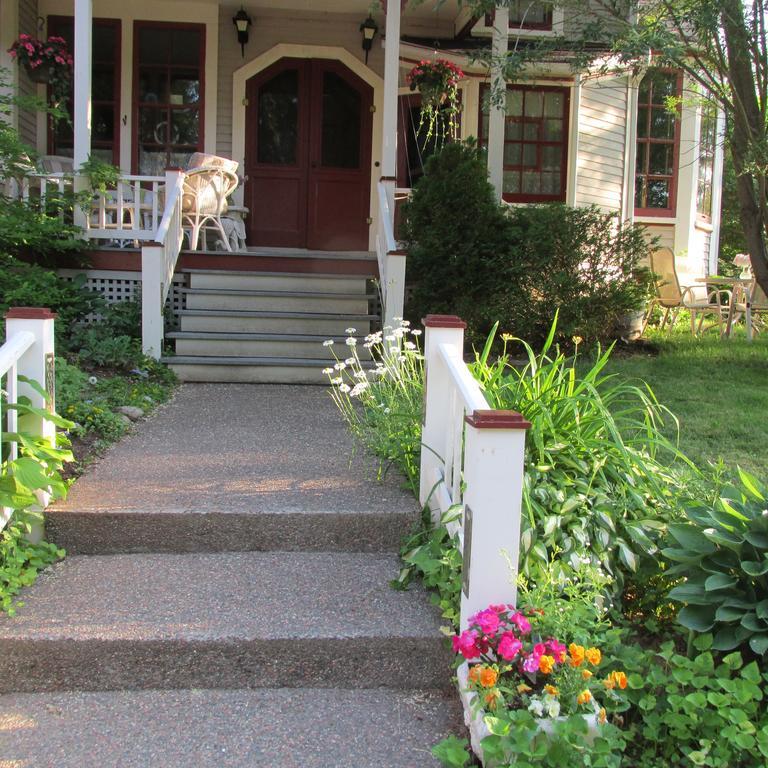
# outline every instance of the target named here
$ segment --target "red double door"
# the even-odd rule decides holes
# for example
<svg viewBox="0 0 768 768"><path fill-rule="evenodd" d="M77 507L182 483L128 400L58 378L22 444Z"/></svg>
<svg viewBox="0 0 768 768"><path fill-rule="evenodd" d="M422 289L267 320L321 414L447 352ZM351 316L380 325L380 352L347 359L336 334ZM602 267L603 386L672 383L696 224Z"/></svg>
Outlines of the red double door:
<svg viewBox="0 0 768 768"><path fill-rule="evenodd" d="M373 89L338 61L284 58L247 82L246 156L245 161L246 182L245 189L250 245L304 248L323 250L368 250L371 170L372 111Z"/></svg>

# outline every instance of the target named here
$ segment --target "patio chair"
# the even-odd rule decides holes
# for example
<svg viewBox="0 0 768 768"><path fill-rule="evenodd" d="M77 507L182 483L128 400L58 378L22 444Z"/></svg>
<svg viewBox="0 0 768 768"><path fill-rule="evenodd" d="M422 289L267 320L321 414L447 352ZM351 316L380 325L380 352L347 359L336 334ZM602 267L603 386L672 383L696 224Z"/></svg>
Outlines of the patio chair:
<svg viewBox="0 0 768 768"><path fill-rule="evenodd" d="M227 252L232 250L229 237L222 222L222 216L227 210L227 199L237 187L239 182L236 172L238 165L235 161L203 153L194 153L191 158L183 181L182 196L182 218L183 226L189 237L189 247L193 250L197 249L202 231L204 243L206 230L213 229Z"/></svg>
<svg viewBox="0 0 768 768"><path fill-rule="evenodd" d="M752 328L755 332L759 332L763 329L765 322L764 318L768 313L768 298L763 290L754 279L752 283L749 287L751 320ZM746 296L742 287L734 293L734 316L746 313L747 309Z"/></svg>
<svg viewBox="0 0 768 768"><path fill-rule="evenodd" d="M674 254L670 248L663 247L650 254L651 271L656 275L656 296L649 306L644 323L647 324L656 305L664 310L660 330L664 330L668 322L673 325L681 309L689 309L691 321L691 331L694 336L702 330L704 320L708 315L713 316L721 334L725 331L728 307L731 299L731 292L726 290L714 290L708 293L706 284L691 286L681 286L676 269ZM723 298L729 299L724 304ZM696 322L698 317L698 329Z"/></svg>

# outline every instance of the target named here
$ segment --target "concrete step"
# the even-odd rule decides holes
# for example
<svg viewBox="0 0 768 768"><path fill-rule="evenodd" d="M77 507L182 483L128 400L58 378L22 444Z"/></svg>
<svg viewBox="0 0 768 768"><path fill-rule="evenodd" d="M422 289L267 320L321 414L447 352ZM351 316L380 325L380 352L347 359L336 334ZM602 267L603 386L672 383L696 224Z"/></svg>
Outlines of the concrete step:
<svg viewBox="0 0 768 768"><path fill-rule="evenodd" d="M388 508L348 511L336 509L303 511L290 507L275 511L265 511L255 508L251 511L167 510L127 508L53 509L46 514L46 535L71 555L137 553L162 553L273 551L357 552L397 552L409 530L413 528L417 518L414 504L414 511L400 511Z"/></svg>
<svg viewBox="0 0 768 768"><path fill-rule="evenodd" d="M272 333L340 336L345 333L347 327L354 327L358 335L370 333L370 323L378 319L374 315L326 313L227 310L199 310L189 309L180 312L180 330L240 333Z"/></svg>
<svg viewBox="0 0 768 768"><path fill-rule="evenodd" d="M183 269L183 273L189 275L189 284L191 288L272 290L301 291L366 294L366 277L328 274L265 272L193 269Z"/></svg>
<svg viewBox="0 0 768 768"><path fill-rule="evenodd" d="M369 310L369 301L373 299L374 295L339 293L326 293L306 291L276 291L212 288L192 288L181 290L185 295L186 309L210 309L301 312L346 314L367 314Z"/></svg>
<svg viewBox="0 0 768 768"><path fill-rule="evenodd" d="M302 359L250 357L184 356L177 355L161 358L162 362L168 365L182 382L237 383L268 384L306 384L327 386L329 381L327 375L321 372L332 363L327 359Z"/></svg>
<svg viewBox="0 0 768 768"><path fill-rule="evenodd" d="M461 716L456 695L417 691L308 689L282 689L216 691L212 690L28 694L0 695L1 720L10 726L3 729L2 764L12 766L71 768L148 768L214 767L219 768L416 768L439 765L429 754L429 747L450 733L460 733Z"/></svg>
<svg viewBox="0 0 768 768"><path fill-rule="evenodd" d="M451 655L439 630L440 619L422 589L396 592L387 583L397 574L399 562L395 554L281 553L160 554L71 557L44 572L23 595L25 603L14 618L0 617L0 692L88 691L202 688L232 689L249 688L443 689L449 685Z"/></svg>
<svg viewBox="0 0 768 768"><path fill-rule="evenodd" d="M261 334L210 332L170 332L165 337L174 341L176 354L182 356L262 357L298 359L321 359L326 356L329 363L334 361L331 351L322 344L329 336L316 336L293 334ZM334 340L334 350L343 358L347 356L348 351L345 345L345 337L336 336ZM363 346L363 338L358 338L357 354L361 360L370 360L370 351Z"/></svg>

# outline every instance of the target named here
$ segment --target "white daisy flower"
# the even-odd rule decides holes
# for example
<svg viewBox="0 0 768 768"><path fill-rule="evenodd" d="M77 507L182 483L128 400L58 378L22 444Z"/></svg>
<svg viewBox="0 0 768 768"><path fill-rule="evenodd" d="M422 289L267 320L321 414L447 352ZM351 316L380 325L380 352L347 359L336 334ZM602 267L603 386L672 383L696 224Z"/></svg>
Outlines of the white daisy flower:
<svg viewBox="0 0 768 768"><path fill-rule="evenodd" d="M333 366L335 370L340 371L345 369L346 368L346 364L347 363L339 361L341 362L338 362Z"/></svg>
<svg viewBox="0 0 768 768"><path fill-rule="evenodd" d="M362 382L355 385L351 390L350 395L353 397L358 397L361 393L367 389L369 385L365 382Z"/></svg>
<svg viewBox="0 0 768 768"><path fill-rule="evenodd" d="M356 332L356 329L352 327L345 329L345 333L348 335L353 334Z"/></svg>
<svg viewBox="0 0 768 768"><path fill-rule="evenodd" d="M326 375L329 375L333 373L334 369L335 368L329 367L322 369L322 373Z"/></svg>
<svg viewBox="0 0 768 768"><path fill-rule="evenodd" d="M392 335L388 335L384 337L384 340L387 341L392 342L396 340L396 336Z"/></svg>
<svg viewBox="0 0 768 768"><path fill-rule="evenodd" d="M323 346L328 347L332 346L334 344L334 340L330 339L323 342Z"/></svg>
<svg viewBox="0 0 768 768"><path fill-rule="evenodd" d="M360 379L361 380L367 380L367 375L365 371L363 370L359 370L354 374L356 378Z"/></svg>
<svg viewBox="0 0 768 768"><path fill-rule="evenodd" d="M354 357L350 357L344 360L344 361L346 365L352 366L355 362L355 358Z"/></svg>
<svg viewBox="0 0 768 768"><path fill-rule="evenodd" d="M339 385L339 390L344 393L346 393L350 392L351 387L350 389L349 385L343 383Z"/></svg>
<svg viewBox="0 0 768 768"><path fill-rule="evenodd" d="M422 335L422 331L419 329L415 329L411 332L413 336L418 336Z"/></svg>
<svg viewBox="0 0 768 768"><path fill-rule="evenodd" d="M408 341L407 341L405 342L404 343L404 348L410 350L415 350L416 348L416 344L412 342Z"/></svg>
<svg viewBox="0 0 768 768"><path fill-rule="evenodd" d="M346 339L346 345L352 347L356 346L357 342L357 339L353 337L350 337Z"/></svg>

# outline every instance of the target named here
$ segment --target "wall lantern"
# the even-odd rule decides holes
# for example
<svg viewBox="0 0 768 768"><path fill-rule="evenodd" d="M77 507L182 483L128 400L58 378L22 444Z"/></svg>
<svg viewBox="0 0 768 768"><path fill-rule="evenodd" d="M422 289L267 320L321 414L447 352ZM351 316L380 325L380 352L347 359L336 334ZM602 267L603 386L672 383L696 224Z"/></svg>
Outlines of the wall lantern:
<svg viewBox="0 0 768 768"><path fill-rule="evenodd" d="M233 18L233 22L237 30L237 38L238 42L241 46L242 57L244 58L244 48L247 43L249 38L248 31L248 27L252 24L252 20L241 5L241 8Z"/></svg>
<svg viewBox="0 0 768 768"><path fill-rule="evenodd" d="M365 53L365 63L368 64L368 56L371 49L373 41L378 31L378 26L370 14L367 19L360 25L360 31L363 35L362 44L362 48Z"/></svg>

